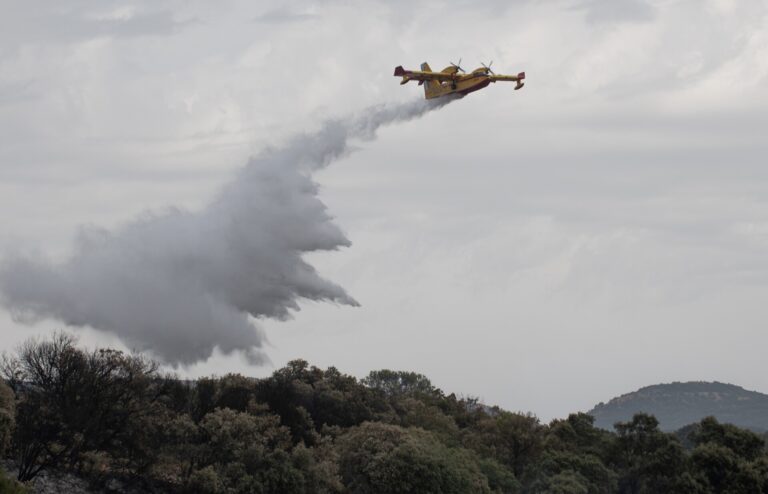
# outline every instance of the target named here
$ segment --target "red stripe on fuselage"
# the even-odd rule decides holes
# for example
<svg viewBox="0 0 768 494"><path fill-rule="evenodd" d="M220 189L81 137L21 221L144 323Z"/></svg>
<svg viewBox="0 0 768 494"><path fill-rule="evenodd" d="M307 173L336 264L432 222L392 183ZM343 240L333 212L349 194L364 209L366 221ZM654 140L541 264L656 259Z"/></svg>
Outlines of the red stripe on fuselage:
<svg viewBox="0 0 768 494"><path fill-rule="evenodd" d="M484 78L484 80L480 81L474 85L456 92L456 93L464 95L484 88L488 86L492 81L488 78Z"/></svg>

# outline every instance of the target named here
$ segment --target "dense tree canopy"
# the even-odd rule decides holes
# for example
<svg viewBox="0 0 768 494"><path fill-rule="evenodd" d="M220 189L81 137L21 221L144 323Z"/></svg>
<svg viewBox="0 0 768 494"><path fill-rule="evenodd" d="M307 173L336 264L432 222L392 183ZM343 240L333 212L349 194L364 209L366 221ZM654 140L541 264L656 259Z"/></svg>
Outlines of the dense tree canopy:
<svg viewBox="0 0 768 494"><path fill-rule="evenodd" d="M295 359L266 378L258 379L233 374L187 381L159 373L156 365L145 358L105 349L89 351L78 348L73 337L61 333L48 340L30 341L2 360L0 388L0 451L16 464L19 480L29 480L45 469L67 470L88 479L95 487L117 477L142 492L226 494L255 493L489 493L551 494L742 493L768 493L768 456L762 436L707 418L672 435L661 431L655 418L641 413L629 421L617 423L613 433L595 427L593 417L580 413L544 425L534 416L482 405L475 399L446 395L421 374L388 370L375 371L361 381L334 368L321 369Z"/></svg>

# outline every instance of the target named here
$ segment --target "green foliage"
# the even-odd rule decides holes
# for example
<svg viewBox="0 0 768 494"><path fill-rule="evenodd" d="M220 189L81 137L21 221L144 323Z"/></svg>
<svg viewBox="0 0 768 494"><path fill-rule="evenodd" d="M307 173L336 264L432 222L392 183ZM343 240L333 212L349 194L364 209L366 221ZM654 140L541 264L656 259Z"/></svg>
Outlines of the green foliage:
<svg viewBox="0 0 768 494"><path fill-rule="evenodd" d="M205 455L200 459L204 464L225 463L230 463L242 458L260 458L268 451L276 448L285 449L290 445L290 436L287 428L280 426L280 418L274 415L260 416L254 416L243 412L239 412L229 409L217 409L204 417L200 424L201 440L206 446Z"/></svg>
<svg viewBox="0 0 768 494"><path fill-rule="evenodd" d="M30 491L27 488L18 482L12 479L0 468L0 494L26 494Z"/></svg>
<svg viewBox="0 0 768 494"><path fill-rule="evenodd" d="M543 450L545 427L540 424L538 419L532 415L501 411L493 416L486 416L464 432L464 444L483 456L492 458L511 469L517 478L523 478L526 468L536 460Z"/></svg>
<svg viewBox="0 0 768 494"><path fill-rule="evenodd" d="M649 494L661 492L674 492L679 493L696 492L698 488L689 472L687 459L682 446L676 438L659 430L657 420L652 416L637 413L630 422L616 424L617 438L612 448L613 463L619 473L619 492L633 494Z"/></svg>
<svg viewBox="0 0 768 494"><path fill-rule="evenodd" d="M588 486L589 480L577 472L570 470L565 470L558 473L540 480L538 484L530 491L535 493L560 494L588 494L592 492ZM597 491L600 492L612 492L610 491Z"/></svg>
<svg viewBox="0 0 768 494"><path fill-rule="evenodd" d="M710 490L717 493L768 492L768 471L765 452L765 444L762 438L752 432L738 428L729 424L721 424L715 419L710 417L704 419L692 429L690 437L696 445L691 455L693 463L701 474Z"/></svg>
<svg viewBox="0 0 768 494"><path fill-rule="evenodd" d="M485 475L489 486L492 492L502 494L514 494L520 492L521 485L510 470L499 463L495 460L490 458L480 458L477 462L481 472Z"/></svg>
<svg viewBox="0 0 768 494"><path fill-rule="evenodd" d="M196 492L202 494L217 494L226 492L225 488L213 466L209 465L200 469L195 470L191 473L188 485L190 492Z"/></svg>
<svg viewBox="0 0 768 494"><path fill-rule="evenodd" d="M467 450L447 447L427 431L412 428L406 429L398 426L376 423L367 423L351 429L339 439L341 473L345 484L352 491L360 494L431 493L491 493L487 479L483 474L475 456Z"/></svg>
<svg viewBox="0 0 768 494"><path fill-rule="evenodd" d="M410 397L404 397L393 405L394 408L399 418L399 425L406 427L417 427L434 432L439 435L444 442L458 443L459 429L453 417L447 415L438 407Z"/></svg>
<svg viewBox="0 0 768 494"><path fill-rule="evenodd" d="M381 391L389 397L394 397L406 395L418 395L427 396L436 394L440 391L433 387L429 379L421 374L410 372L385 370L371 371L367 377L362 380L362 383L371 388Z"/></svg>
<svg viewBox="0 0 768 494"><path fill-rule="evenodd" d="M88 352L76 348L74 337L59 332L51 340L39 342L31 339L20 348L15 358L6 360L3 366L6 379L13 382L18 389L23 382L23 392L17 406L15 437L19 458L19 480L29 480L44 468L60 466L76 467L81 459L81 455L90 450L112 451L129 454L133 444L129 425L133 419L146 411L145 396L154 376L156 365L140 357L105 349Z"/></svg>
<svg viewBox="0 0 768 494"><path fill-rule="evenodd" d="M10 442L15 423L15 412L16 408L15 401L15 395L9 386L0 378L0 458L5 457L5 452Z"/></svg>
<svg viewBox="0 0 768 494"><path fill-rule="evenodd" d="M269 378L259 381L256 387L256 399L265 404L280 416L283 424L288 426L296 443L303 442L308 445L314 445L319 439L318 431L324 426L350 427L392 412L385 400L371 389L358 382L356 378L342 374L332 367L324 371L315 367L310 367L306 361L295 360L288 363L286 367L277 371Z"/></svg>
<svg viewBox="0 0 768 494"><path fill-rule="evenodd" d="M0 382L0 449L11 439L8 453L17 460L21 478L29 479L45 468L65 469L88 478L97 488L117 476L151 492L227 494L264 493L333 494L347 493L630 494L670 493L681 494L768 494L768 457L763 436L708 418L673 435L660 431L657 419L644 413L616 425L615 432L598 429L592 417L581 412L543 426L534 415L509 412L444 393L418 373L379 370L360 381L331 367L323 370L297 359L262 380L234 374L188 381L157 373L155 363L111 350L83 351L70 336L59 334L46 341L30 341L0 363L0 371L11 389ZM0 477L0 492L22 492L20 485Z"/></svg>
<svg viewBox="0 0 768 494"><path fill-rule="evenodd" d="M598 457L605 461L608 450L613 437L609 432L594 426L594 417L583 413L570 414L566 420L555 420L550 424L547 439L547 449L564 450L584 454L590 454Z"/></svg>
<svg viewBox="0 0 768 494"><path fill-rule="evenodd" d="M708 443L713 443L728 448L736 455L741 458L748 460L755 460L765 452L765 442L762 437L750 431L742 429L730 424L721 424L713 417L707 417L700 422L689 435L695 445L702 445Z"/></svg>
<svg viewBox="0 0 768 494"><path fill-rule="evenodd" d="M579 493L582 488L586 494L594 494L615 492L617 488L617 475L596 456L590 453L577 453L562 451L546 451L536 466L536 473L532 482L530 492L535 493L547 493L555 491L570 492L567 488Z"/></svg>
<svg viewBox="0 0 768 494"><path fill-rule="evenodd" d="M257 492L274 493L322 493L339 492L341 488L333 455L323 443L310 450L302 445L293 447L290 433L287 427L280 425L280 417L270 414L255 414L222 408L208 413L196 426L190 418L175 421L169 442L180 444L172 452L172 458L183 461L183 467L177 470L187 492L227 493L232 494ZM185 471L188 475L184 481Z"/></svg>
<svg viewBox="0 0 768 494"><path fill-rule="evenodd" d="M555 420L550 424L545 441L544 452L536 465L536 471L532 478L530 492L585 492L590 494L617 492L617 474L604 463L611 458L610 449L614 436L606 431L594 427L594 419L588 415L579 413L570 415L566 420Z"/></svg>

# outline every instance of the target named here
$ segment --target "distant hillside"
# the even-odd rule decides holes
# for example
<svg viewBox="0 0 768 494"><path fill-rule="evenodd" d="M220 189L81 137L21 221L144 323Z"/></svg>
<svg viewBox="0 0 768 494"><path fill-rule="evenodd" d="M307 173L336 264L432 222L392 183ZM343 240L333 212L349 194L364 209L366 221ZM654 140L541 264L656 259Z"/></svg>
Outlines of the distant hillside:
<svg viewBox="0 0 768 494"><path fill-rule="evenodd" d="M619 421L629 421L634 413L643 412L652 414L658 419L663 430L673 431L709 416L714 416L720 421L761 432L768 431L768 395L744 389L738 386L716 382L677 382L669 384L662 384L645 387L637 391L614 398L607 403L600 403L587 413L595 417L595 424L599 427L612 430L613 424Z"/></svg>

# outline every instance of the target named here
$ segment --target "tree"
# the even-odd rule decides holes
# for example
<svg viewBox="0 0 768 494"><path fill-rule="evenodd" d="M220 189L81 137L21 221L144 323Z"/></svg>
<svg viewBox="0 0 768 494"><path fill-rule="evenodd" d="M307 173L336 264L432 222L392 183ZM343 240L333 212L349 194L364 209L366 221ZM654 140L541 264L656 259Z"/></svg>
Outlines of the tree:
<svg viewBox="0 0 768 494"><path fill-rule="evenodd" d="M688 462L680 442L672 435L663 433L658 427L658 421L652 416L640 413L635 415L630 422L616 424L617 438L614 444L612 455L612 463L619 472L619 492L623 494L652 494L662 492L686 493L687 492L700 492L700 487L691 475Z"/></svg>
<svg viewBox="0 0 768 494"><path fill-rule="evenodd" d="M464 431L464 445L478 452L481 456L493 458L502 464L508 466L513 472L516 478L521 479L524 475L526 468L537 460L543 449L543 444L545 429L534 415L500 411L494 416L486 416L473 426Z"/></svg>
<svg viewBox="0 0 768 494"><path fill-rule="evenodd" d="M478 461L478 466L487 479L491 491L498 494L514 494L521 491L521 487L520 483L515 477L511 470L491 458L480 458Z"/></svg>
<svg viewBox="0 0 768 494"><path fill-rule="evenodd" d="M156 375L157 364L139 356L127 355L117 351L101 349L87 352L76 348L74 337L64 333L57 333L48 341L29 340L20 347L15 356L6 358L3 369L5 379L11 381L18 395L16 431L14 435L19 465L19 480L29 480L46 468L60 465L75 467L85 451L112 451L132 445L129 425L133 419L147 411L146 401L149 387Z"/></svg>
<svg viewBox="0 0 768 494"><path fill-rule="evenodd" d="M530 493L571 492L584 492L588 494L614 493L617 488L617 476L605 463L611 456L610 450L611 442L614 436L608 432L594 427L594 418L582 413L570 414L566 420L554 420L549 424L542 455L527 478Z"/></svg>
<svg viewBox="0 0 768 494"><path fill-rule="evenodd" d="M613 437L611 433L594 426L595 417L582 413L569 414L568 419L560 420L554 420L550 423L546 441L547 449L563 450L583 454L591 454L605 461L610 453L609 448Z"/></svg>
<svg viewBox="0 0 768 494"><path fill-rule="evenodd" d="M393 425L368 422L349 430L337 440L342 478L348 490L358 494L380 494L431 493L452 494L491 493L488 480L482 472L477 457L467 450L460 448L450 448L441 443L429 432L414 428L406 429Z"/></svg>
<svg viewBox="0 0 768 494"><path fill-rule="evenodd" d="M579 473L572 470L565 470L556 474L539 479L529 492L535 493L558 494L590 494L592 491L589 486L589 480ZM606 493L613 491L596 491Z"/></svg>
<svg viewBox="0 0 768 494"><path fill-rule="evenodd" d="M714 417L707 417L691 429L689 437L696 446L691 455L695 468L704 478L711 492L734 494L744 492L768 492L768 464L766 456L764 440L756 434L729 424L720 424Z"/></svg>
<svg viewBox="0 0 768 494"><path fill-rule="evenodd" d="M757 434L745 429L742 429L730 424L720 424L715 417L706 417L693 430L690 434L690 439L697 445L712 443L728 448L736 455L741 458L751 461L756 459L765 453L765 441Z"/></svg>
<svg viewBox="0 0 768 494"><path fill-rule="evenodd" d="M385 369L377 371L371 371L368 376L360 381L365 385L373 389L379 390L389 397L405 395L428 395L441 394L441 392L431 384L430 380L424 375L412 372L400 371L395 371Z"/></svg>
<svg viewBox="0 0 768 494"><path fill-rule="evenodd" d="M4 458L6 449L10 442L15 423L15 396L12 390L4 381L0 379L0 458Z"/></svg>
<svg viewBox="0 0 768 494"><path fill-rule="evenodd" d="M594 454L546 450L527 477L528 492L532 493L571 492L578 492L582 490L586 494L602 494L615 492L617 488L617 476Z"/></svg>
<svg viewBox="0 0 768 494"><path fill-rule="evenodd" d="M405 397L392 404L396 412L400 419L399 424L404 427L419 427L437 434L443 442L459 445L459 430L454 419L450 416L443 413L437 406L428 404L415 398Z"/></svg>
<svg viewBox="0 0 768 494"><path fill-rule="evenodd" d="M375 418L390 411L389 406L384 400L370 389L358 382L356 378L341 373L336 369L331 367L324 371L313 366L302 360L294 360L268 378L259 381L256 386L256 400L261 403L266 403L270 409L279 415L283 424L290 428L295 443L303 442L309 446L316 444L319 439L318 432L325 426L350 427Z"/></svg>
<svg viewBox="0 0 768 494"><path fill-rule="evenodd" d="M257 415L224 408L215 410L204 417L198 427L197 433L185 450L191 465L190 474L186 485L189 492L197 492L243 494L255 492L297 494L314 494L339 492L342 487L339 480L336 465L327 445L319 445L319 450L310 450L302 445L293 448L290 432L287 427L280 425L280 417L271 414Z"/></svg>

